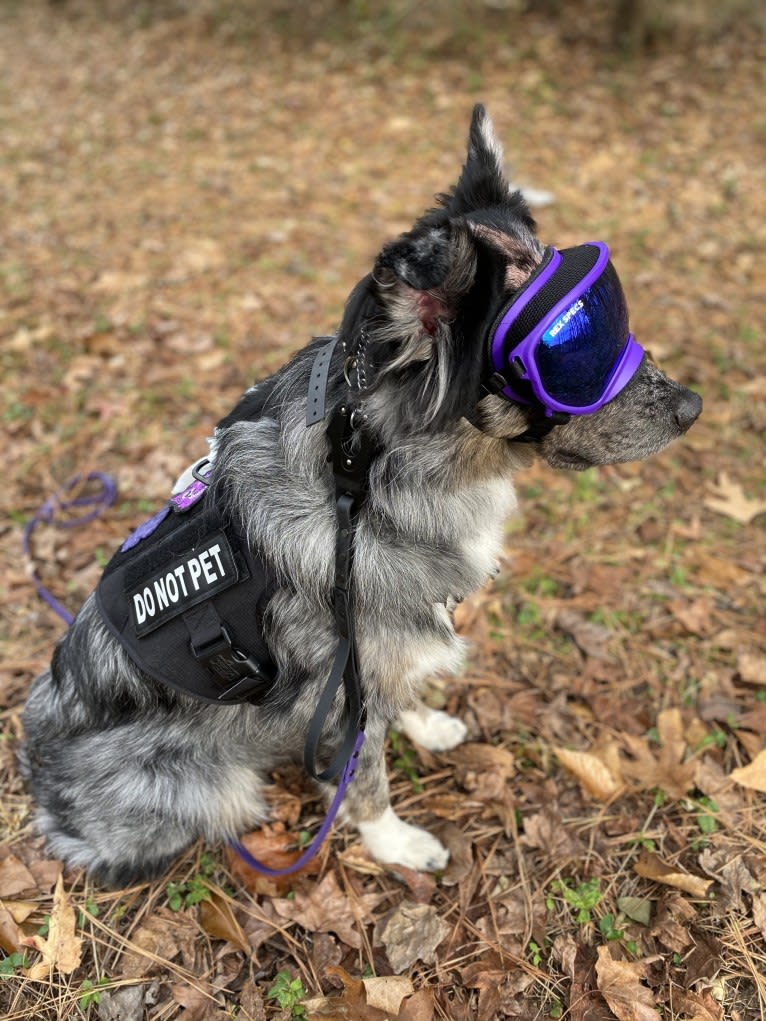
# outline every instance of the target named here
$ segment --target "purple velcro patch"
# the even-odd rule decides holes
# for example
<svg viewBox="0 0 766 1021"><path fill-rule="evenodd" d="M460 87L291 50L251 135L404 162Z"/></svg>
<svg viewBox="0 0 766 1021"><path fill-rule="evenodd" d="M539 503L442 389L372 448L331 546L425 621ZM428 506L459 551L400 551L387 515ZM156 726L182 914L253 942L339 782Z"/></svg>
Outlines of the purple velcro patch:
<svg viewBox="0 0 766 1021"><path fill-rule="evenodd" d="M131 549L144 539L151 535L166 517L170 511L170 505L166 504L157 513L137 527L125 541L121 547L119 552L124 552Z"/></svg>

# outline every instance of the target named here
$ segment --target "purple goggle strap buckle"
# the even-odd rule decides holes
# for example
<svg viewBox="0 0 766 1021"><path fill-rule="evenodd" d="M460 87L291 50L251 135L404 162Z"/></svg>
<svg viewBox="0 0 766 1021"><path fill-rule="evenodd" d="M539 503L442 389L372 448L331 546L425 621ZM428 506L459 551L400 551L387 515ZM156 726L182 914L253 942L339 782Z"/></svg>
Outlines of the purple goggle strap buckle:
<svg viewBox="0 0 766 1021"><path fill-rule="evenodd" d="M261 863L238 841L232 840L229 845L249 867L267 876L278 877L295 873L305 866L315 855L328 834L336 817L348 787L355 775L358 759L365 737L365 731L360 729L353 749L345 766L334 797L323 822L310 844L302 854L290 865L280 869L273 869Z"/></svg>
<svg viewBox="0 0 766 1021"><path fill-rule="evenodd" d="M491 357L494 370L504 375L513 355L521 359L525 369L524 379L529 381L536 397L544 407L548 417L557 411L577 415L593 413L605 405L625 387L637 370L643 358L644 350L630 332L608 380L603 393L596 402L582 406L561 403L547 393L536 366L534 351L547 327L568 309L577 298L590 288L602 274L609 260L609 248L602 242L587 242L599 249L599 255L593 267L582 279L576 289L572 289L549 311L530 333L505 356L504 343L507 332L520 313L552 277L562 262L562 255L554 248L550 261L517 302L513 302L496 327L491 342ZM530 404L529 400L517 395L510 384L499 391L504 397L517 403Z"/></svg>

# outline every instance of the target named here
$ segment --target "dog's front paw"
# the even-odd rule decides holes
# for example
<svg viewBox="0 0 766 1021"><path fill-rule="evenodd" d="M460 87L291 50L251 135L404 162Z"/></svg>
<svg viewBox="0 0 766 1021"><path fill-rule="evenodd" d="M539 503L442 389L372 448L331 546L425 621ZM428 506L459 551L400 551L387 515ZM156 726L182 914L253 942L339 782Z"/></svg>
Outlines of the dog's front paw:
<svg viewBox="0 0 766 1021"><path fill-rule="evenodd" d="M439 840L422 828L406 823L398 817L390 806L378 819L370 822L362 822L358 826L364 845L373 857L382 862L399 864L418 871L435 871L443 869L447 864L449 853Z"/></svg>
<svg viewBox="0 0 766 1021"><path fill-rule="evenodd" d="M447 751L464 742L468 732L466 725L460 720L440 710L421 709L406 711L401 714L399 721L400 727L411 740L427 750L435 752Z"/></svg>

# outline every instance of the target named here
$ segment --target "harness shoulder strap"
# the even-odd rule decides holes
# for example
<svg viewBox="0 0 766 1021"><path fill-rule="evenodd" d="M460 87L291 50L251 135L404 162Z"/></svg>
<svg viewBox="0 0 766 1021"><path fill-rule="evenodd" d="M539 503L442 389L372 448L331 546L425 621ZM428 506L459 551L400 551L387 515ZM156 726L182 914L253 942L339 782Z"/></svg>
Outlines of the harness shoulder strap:
<svg viewBox="0 0 766 1021"><path fill-rule="evenodd" d="M335 483L337 531L336 540L334 602L335 618L339 639L333 664L308 729L304 750L304 766L309 774L320 781L330 780L342 771L352 755L365 722L365 707L359 668L354 625L352 573L355 531L358 512L365 498L370 463L374 455L374 445L364 428L355 428L355 410L349 400L333 408L327 428ZM308 401L307 427L314 425L326 418L326 398L330 367L338 340L335 336L317 352L312 369ZM344 738L330 765L320 772L317 761L323 728L341 683L344 687L347 721Z"/></svg>

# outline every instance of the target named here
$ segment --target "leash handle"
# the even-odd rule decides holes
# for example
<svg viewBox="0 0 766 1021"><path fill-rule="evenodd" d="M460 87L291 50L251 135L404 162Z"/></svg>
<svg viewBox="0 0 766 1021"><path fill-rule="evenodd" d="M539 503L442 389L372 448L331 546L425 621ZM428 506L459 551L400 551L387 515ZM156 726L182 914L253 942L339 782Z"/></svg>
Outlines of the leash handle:
<svg viewBox="0 0 766 1021"><path fill-rule="evenodd" d="M356 735L354 745L346 764L333 799L322 824L308 847L292 864L280 869L274 869L265 865L257 859L238 841L232 840L229 845L248 866L261 873L271 877L279 877L292 874L300 870L314 857L330 830L341 805L347 789L354 777L360 752L365 739L365 731L361 728Z"/></svg>
<svg viewBox="0 0 766 1021"><path fill-rule="evenodd" d="M115 480L107 474L97 471L92 471L84 475L75 476L62 485L58 492L51 495L40 507L24 527L22 539L22 550L32 566L30 576L38 594L64 621L68 626L73 622L73 616L43 584L34 567L34 560L31 549L31 538L36 527L42 523L52 523L61 528L72 528L84 525L93 520L114 503L117 493L117 486ZM72 499L63 499L64 494L69 493L81 483L94 482L100 483L100 491L89 495L78 496ZM75 508L88 508L92 509L68 520L56 520L57 513Z"/></svg>

